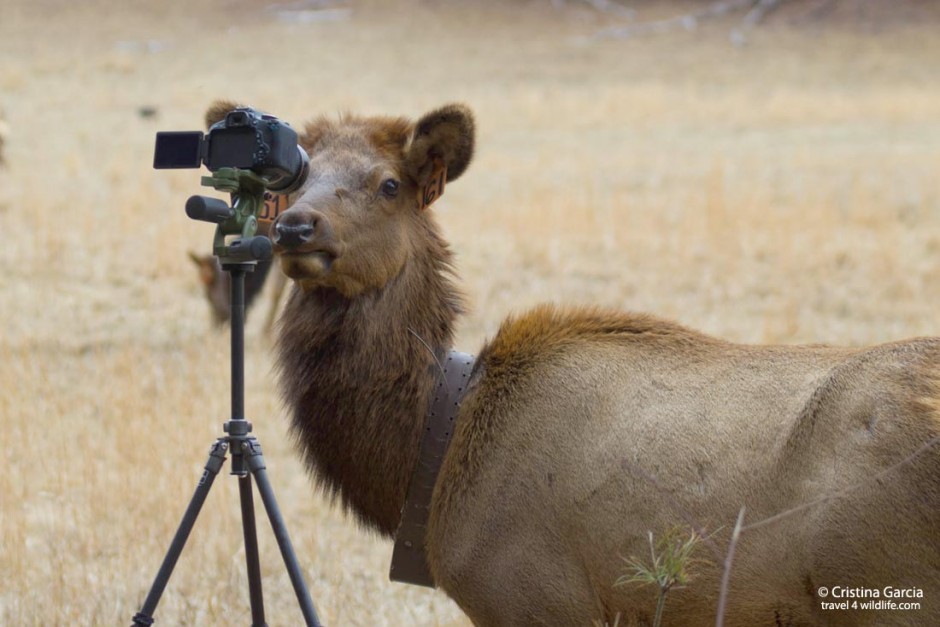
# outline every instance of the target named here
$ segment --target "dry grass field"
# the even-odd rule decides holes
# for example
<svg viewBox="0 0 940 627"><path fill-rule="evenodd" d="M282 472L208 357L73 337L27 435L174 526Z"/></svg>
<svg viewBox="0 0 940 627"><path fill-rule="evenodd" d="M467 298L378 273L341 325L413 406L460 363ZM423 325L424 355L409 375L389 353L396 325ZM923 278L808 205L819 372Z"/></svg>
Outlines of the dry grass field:
<svg viewBox="0 0 940 627"><path fill-rule="evenodd" d="M186 219L182 204L199 188L199 171L157 172L150 169L154 131L199 128L205 107L216 97L238 98L298 124L315 115L345 110L416 115L448 100L466 101L476 112L479 129L477 159L435 208L453 245L473 309L461 327L458 348L474 351L506 314L542 301L593 303L654 312L716 335L743 342L865 344L940 331L940 21L927 2L911 2L921 19L886 24L845 11L819 24L779 16L758 29L743 48L728 44L729 20L694 31L625 40L590 40L608 19L577 3L521 2L506 5L419 1L335 6L327 21L288 19L261 2L3 0L0 6L0 106L12 128L0 181L0 407L4 457L0 480L0 625L111 625L127 623L140 606L228 410L228 337L213 330L187 250L208 251L213 227ZM264 447L269 471L322 620L329 625L466 625L460 611L442 594L386 581L391 545L360 530L316 494L285 434L287 421L272 381L270 341L262 331L264 301L249 318L247 412ZM221 474L155 616L161 625L249 624L236 482ZM262 517L259 526L268 623L296 626L300 615L269 527ZM140 107L156 107L156 117L140 117ZM683 9L658 5L650 16Z"/></svg>

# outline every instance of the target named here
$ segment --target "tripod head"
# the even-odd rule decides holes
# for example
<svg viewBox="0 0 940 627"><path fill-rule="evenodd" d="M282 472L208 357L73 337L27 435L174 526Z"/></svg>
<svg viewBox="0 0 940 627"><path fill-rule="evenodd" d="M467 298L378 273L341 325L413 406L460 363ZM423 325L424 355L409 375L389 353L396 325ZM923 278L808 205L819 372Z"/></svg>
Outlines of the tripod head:
<svg viewBox="0 0 940 627"><path fill-rule="evenodd" d="M284 197L302 186L309 172L309 157L298 141L298 135L291 127L274 116L246 107L237 107L227 113L224 118L211 126L206 136L200 131L157 132L153 164L155 169L199 168L203 164L212 172L212 176L202 177L202 184L232 194L233 207L218 199L194 196L187 201L186 210L189 217L218 224L212 251L223 264L251 264L272 257L272 247L268 239L255 237L259 214L264 205L265 190ZM279 204L272 198L274 209Z"/></svg>
<svg viewBox="0 0 940 627"><path fill-rule="evenodd" d="M266 180L251 170L235 168L220 168L211 175L202 177L202 185L230 193L233 201L231 206L223 200L197 195L190 197L186 204L186 213L190 218L217 224L213 245L213 254L217 256L222 264L241 263L252 263L271 258L273 252L270 240L263 236L256 236L259 215L264 206Z"/></svg>

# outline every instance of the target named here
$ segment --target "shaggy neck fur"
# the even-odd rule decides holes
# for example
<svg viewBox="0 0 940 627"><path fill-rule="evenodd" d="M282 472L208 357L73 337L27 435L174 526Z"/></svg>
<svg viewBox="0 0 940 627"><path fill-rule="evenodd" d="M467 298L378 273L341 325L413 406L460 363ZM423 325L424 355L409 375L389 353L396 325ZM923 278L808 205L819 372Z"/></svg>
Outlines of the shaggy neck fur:
<svg viewBox="0 0 940 627"><path fill-rule="evenodd" d="M292 432L309 468L329 493L335 496L365 524L391 537L396 531L423 432L431 389L440 373L434 357L440 360L451 346L454 321L462 311L462 299L454 286L450 252L428 217L421 217L426 242L415 251L398 276L382 288L348 299L331 289L294 290L280 323L278 342L280 383L283 396L292 411Z"/></svg>

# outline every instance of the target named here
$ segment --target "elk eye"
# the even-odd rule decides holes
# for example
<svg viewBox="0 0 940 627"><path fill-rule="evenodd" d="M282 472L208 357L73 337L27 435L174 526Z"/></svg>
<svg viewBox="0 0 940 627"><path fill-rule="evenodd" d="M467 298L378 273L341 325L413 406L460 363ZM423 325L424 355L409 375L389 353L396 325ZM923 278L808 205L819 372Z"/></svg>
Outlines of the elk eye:
<svg viewBox="0 0 940 627"><path fill-rule="evenodd" d="M381 185L381 190L382 194L389 198L393 198L397 195L399 188L399 182L394 179L386 179Z"/></svg>

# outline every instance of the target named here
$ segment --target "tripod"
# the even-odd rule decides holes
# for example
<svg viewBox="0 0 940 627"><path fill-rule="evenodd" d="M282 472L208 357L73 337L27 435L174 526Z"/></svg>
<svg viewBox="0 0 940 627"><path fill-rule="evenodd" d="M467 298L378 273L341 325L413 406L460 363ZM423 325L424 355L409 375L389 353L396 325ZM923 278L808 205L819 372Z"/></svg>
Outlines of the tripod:
<svg viewBox="0 0 940 627"><path fill-rule="evenodd" d="M258 236L236 241L226 248L221 267L231 275L231 388L232 418L223 425L226 436L218 438L212 446L204 470L172 542L140 611L133 618L133 627L144 627L154 624L153 614L215 478L222 466L229 452L232 456L232 474L238 477L252 619L252 627L266 627L251 481L254 477L307 626L320 627L316 612L271 486L258 440L250 434L253 425L244 418L244 322L245 318L244 289L246 272L253 271L257 260L271 257L271 243L266 237ZM203 197L192 197L199 200L191 213L191 203L187 203L187 214L197 219L215 221L232 211L223 201Z"/></svg>

